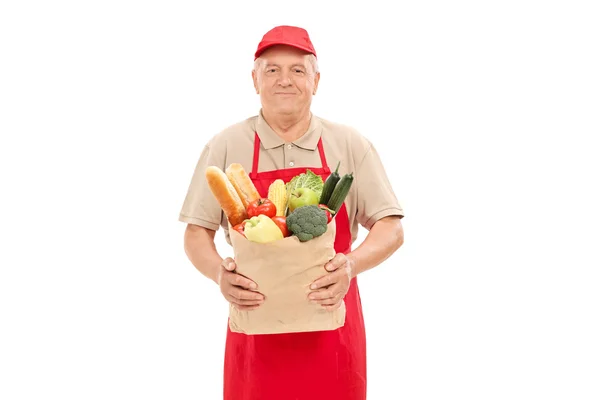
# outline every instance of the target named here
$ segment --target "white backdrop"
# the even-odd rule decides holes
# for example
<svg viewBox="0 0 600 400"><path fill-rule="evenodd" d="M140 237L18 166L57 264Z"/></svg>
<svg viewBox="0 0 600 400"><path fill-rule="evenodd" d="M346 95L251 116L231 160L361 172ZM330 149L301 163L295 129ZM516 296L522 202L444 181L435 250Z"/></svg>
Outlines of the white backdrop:
<svg viewBox="0 0 600 400"><path fill-rule="evenodd" d="M600 391L598 212L598 146L600 98L599 16L591 1L417 2L351 4L347 2L215 2L119 0L98 2L68 1L5 1L0 7L0 232L0 399L220 399L227 306L217 287L194 269L183 252L183 224L176 220L203 143L224 127L255 114L260 105L251 83L252 54L264 32L278 24L300 25L308 29L319 54L322 77L313 112L325 118L355 126L377 146L405 212L406 244L389 261L359 277L367 323L369 400L474 399L599 399ZM219 250L224 257L229 251L219 231Z"/></svg>

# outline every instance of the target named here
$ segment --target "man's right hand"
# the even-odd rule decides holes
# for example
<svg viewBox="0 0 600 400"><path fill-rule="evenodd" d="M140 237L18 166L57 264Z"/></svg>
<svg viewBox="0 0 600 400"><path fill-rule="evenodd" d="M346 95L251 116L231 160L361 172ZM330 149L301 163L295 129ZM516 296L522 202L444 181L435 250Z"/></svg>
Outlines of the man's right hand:
<svg viewBox="0 0 600 400"><path fill-rule="evenodd" d="M218 282L221 292L227 301L240 310L245 311L253 310L259 307L264 301L264 295L258 292L256 283L249 279L235 272L236 264L232 258L225 258L219 267Z"/></svg>

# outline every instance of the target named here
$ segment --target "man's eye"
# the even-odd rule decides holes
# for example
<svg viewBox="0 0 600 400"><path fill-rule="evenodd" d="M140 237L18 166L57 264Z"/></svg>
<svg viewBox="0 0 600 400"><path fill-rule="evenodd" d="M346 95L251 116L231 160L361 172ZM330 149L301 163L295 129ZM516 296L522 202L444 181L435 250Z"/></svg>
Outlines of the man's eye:
<svg viewBox="0 0 600 400"><path fill-rule="evenodd" d="M303 73L304 71L300 69L295 69L294 71L297 73Z"/></svg>

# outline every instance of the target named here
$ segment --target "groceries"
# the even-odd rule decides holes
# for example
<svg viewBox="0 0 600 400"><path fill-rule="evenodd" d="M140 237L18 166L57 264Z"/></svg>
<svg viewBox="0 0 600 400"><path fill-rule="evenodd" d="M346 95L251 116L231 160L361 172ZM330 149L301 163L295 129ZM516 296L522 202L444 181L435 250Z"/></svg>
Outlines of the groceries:
<svg viewBox="0 0 600 400"><path fill-rule="evenodd" d="M259 192L241 164L232 164L224 171L214 166L206 168L206 176L210 189L226 215L230 225L229 236L236 265L235 272L254 281L266 299L261 306L250 311L238 309L230 304L229 325L230 331L250 335L333 330L345 325L345 303L335 310L328 310L308 299L309 288L312 283L326 274L325 265L335 257L336 222L335 218L349 191L352 181L351 176L336 178L337 170L325 181L309 169L286 182L282 179L274 179L264 191Z"/></svg>
<svg viewBox="0 0 600 400"><path fill-rule="evenodd" d="M276 205L267 198L262 198L258 191L241 164L233 163L224 172L216 166L208 166L205 173L210 189L223 210L233 229L250 241L260 243L267 243L284 238L284 233L280 227L281 221L274 222L271 218L276 217Z"/></svg>
<svg viewBox="0 0 600 400"><path fill-rule="evenodd" d="M287 199L286 194L287 194L285 182L281 179L277 179L271 183L268 190L268 199L275 204L276 208L276 216L285 216L287 204Z"/></svg>
<svg viewBox="0 0 600 400"><path fill-rule="evenodd" d="M324 210L327 217L327 223L331 222L332 218L333 218L332 215L333 214L332 210L327 207L327 206L323 204L319 204L318 207Z"/></svg>
<svg viewBox="0 0 600 400"><path fill-rule="evenodd" d="M244 223L244 235L248 240L259 243L269 243L278 240L283 239L283 235L281 230L277 224L269 217L261 213L260 215L252 217Z"/></svg>
<svg viewBox="0 0 600 400"><path fill-rule="evenodd" d="M339 211L347 196L351 187L354 178L352 173L343 176L337 183L330 198L328 199L327 206L335 214Z"/></svg>
<svg viewBox="0 0 600 400"><path fill-rule="evenodd" d="M211 191L219 203L229 222L232 226L236 226L248 218L246 208L236 190L226 174L220 169L214 166L210 166L206 169L205 174L206 178Z"/></svg>
<svg viewBox="0 0 600 400"><path fill-rule="evenodd" d="M328 223L328 218L323 209L316 205L309 205L307 206L300 207L290 214L287 219L287 227L302 243L320 236L326 232Z"/></svg>
<svg viewBox="0 0 600 400"><path fill-rule="evenodd" d="M291 195L296 189L305 188L311 189L316 195L318 200L320 198L323 188L323 180L321 176L317 175L313 172L311 170L307 169L305 173L300 174L291 179L286 185L287 191L287 197L289 201Z"/></svg>
<svg viewBox="0 0 600 400"><path fill-rule="evenodd" d="M269 243L295 236L302 244L323 234L340 209L348 194L353 181L352 173L340 177L338 173L340 162L324 183L322 177L308 169L294 177L287 183L280 179L276 179L269 185L267 197L262 197L241 164L233 163L224 171L215 166L209 166L206 170L206 176L210 189L222 208L233 230L248 240L257 243Z"/></svg>
<svg viewBox="0 0 600 400"><path fill-rule="evenodd" d="M276 205L272 201L267 198L258 198L249 204L247 210L248 217L252 217L260 215L265 215L271 218L276 216L277 210Z"/></svg>
<svg viewBox="0 0 600 400"><path fill-rule="evenodd" d="M227 176L241 200L244 207L247 209L250 203L260 198L259 193L241 164L237 163L232 163L225 171Z"/></svg>
<svg viewBox="0 0 600 400"><path fill-rule="evenodd" d="M276 216L271 218L275 224L279 227L283 235L283 237L288 237L289 235L289 231L287 225L287 221L286 217L282 216Z"/></svg>
<svg viewBox="0 0 600 400"><path fill-rule="evenodd" d="M316 192L309 188L299 187L301 188L294 189L291 193L288 202L288 208L290 212L292 212L299 208L304 206L317 205L319 204L319 198Z"/></svg>
<svg viewBox="0 0 600 400"><path fill-rule="evenodd" d="M334 190L336 185L340 178L338 171L339 170L340 162L338 162L336 170L329 175L324 184L320 198L319 203L326 205L328 202Z"/></svg>

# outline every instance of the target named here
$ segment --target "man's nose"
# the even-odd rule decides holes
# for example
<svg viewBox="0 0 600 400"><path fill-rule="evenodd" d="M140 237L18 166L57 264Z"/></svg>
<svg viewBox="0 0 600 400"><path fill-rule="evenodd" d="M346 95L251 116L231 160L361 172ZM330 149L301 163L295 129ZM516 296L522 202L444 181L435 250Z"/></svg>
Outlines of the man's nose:
<svg viewBox="0 0 600 400"><path fill-rule="evenodd" d="M289 75L285 74L280 77L279 82L278 82L280 86L290 86L292 83L291 77Z"/></svg>

